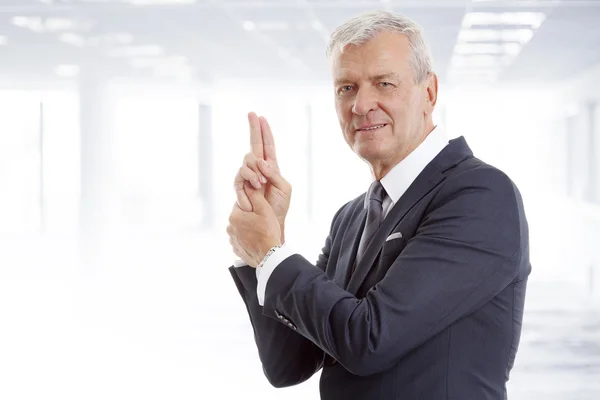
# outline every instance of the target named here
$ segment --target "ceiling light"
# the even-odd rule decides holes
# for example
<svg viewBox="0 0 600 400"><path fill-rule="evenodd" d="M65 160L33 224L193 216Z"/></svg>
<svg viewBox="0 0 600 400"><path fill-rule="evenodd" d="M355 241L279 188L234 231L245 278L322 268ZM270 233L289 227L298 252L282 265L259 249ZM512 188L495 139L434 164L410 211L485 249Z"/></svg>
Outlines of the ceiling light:
<svg viewBox="0 0 600 400"><path fill-rule="evenodd" d="M124 44L129 44L134 41L133 40L133 35L129 33L123 32L116 32L118 33L107 34L106 37L111 40L115 43Z"/></svg>
<svg viewBox="0 0 600 400"><path fill-rule="evenodd" d="M164 55L164 50L161 46L155 45L140 45L138 46L127 46L111 49L106 53L110 57L156 57Z"/></svg>
<svg viewBox="0 0 600 400"><path fill-rule="evenodd" d="M33 18L22 16L13 16L11 19L11 23L16 26L21 27L27 27L29 23L29 21ZM38 19L39 21L39 18L35 18Z"/></svg>
<svg viewBox="0 0 600 400"><path fill-rule="evenodd" d="M149 58L134 57L129 59L128 58L127 63L132 67L138 69L146 68L154 66L156 62Z"/></svg>
<svg viewBox="0 0 600 400"><path fill-rule="evenodd" d="M256 29L254 22L250 21L245 21L243 24L243 29L247 31L252 31Z"/></svg>
<svg viewBox="0 0 600 400"><path fill-rule="evenodd" d="M454 49L454 53L463 55L468 54L505 54L515 56L520 52L522 46L518 43L503 43L499 44L495 43L458 43Z"/></svg>
<svg viewBox="0 0 600 400"><path fill-rule="evenodd" d="M262 21L260 22L256 22L256 28L261 31L279 31L288 30L289 26L287 22L283 21Z"/></svg>
<svg viewBox="0 0 600 400"><path fill-rule="evenodd" d="M454 55L451 60L451 67L497 67L505 65L510 61L510 57L493 55Z"/></svg>
<svg viewBox="0 0 600 400"><path fill-rule="evenodd" d="M68 33L63 33L59 35L59 40L67 44L72 45L76 47L84 47L86 43L86 39L82 36L78 34L67 32Z"/></svg>
<svg viewBox="0 0 600 400"><path fill-rule="evenodd" d="M192 4L196 3L196 0L127 0L125 1L133 5L181 5Z"/></svg>
<svg viewBox="0 0 600 400"><path fill-rule="evenodd" d="M453 68L448 71L448 75L454 75L452 76L463 75L475 75L480 76L493 75L497 75L501 70L497 68L482 68L468 67L466 68Z"/></svg>
<svg viewBox="0 0 600 400"><path fill-rule="evenodd" d="M504 29L500 30L488 29L464 29L460 31L458 41L497 41L518 42L522 44L527 43L533 36L535 32L531 29Z"/></svg>
<svg viewBox="0 0 600 400"><path fill-rule="evenodd" d="M90 37L87 41L89 45L94 46L109 46L128 45L133 42L133 36L129 33L124 33L120 32L118 33L109 33L101 35Z"/></svg>
<svg viewBox="0 0 600 400"><path fill-rule="evenodd" d="M463 27L469 27L475 25L528 25L535 29L539 27L547 16L543 13L537 12L505 12L501 13L481 12L474 12L472 13L468 13L464 16L463 23Z"/></svg>
<svg viewBox="0 0 600 400"><path fill-rule="evenodd" d="M11 18L11 23L16 26L22 28L29 29L35 32L44 32L44 26L41 18L37 17L32 17L16 16Z"/></svg>
<svg viewBox="0 0 600 400"><path fill-rule="evenodd" d="M67 18L61 18L49 17L44 22L44 26L46 30L54 32L59 31L72 30L77 28L77 21Z"/></svg>
<svg viewBox="0 0 600 400"><path fill-rule="evenodd" d="M193 69L191 66L184 64L177 64L173 65L169 64L161 64L154 67L153 70L154 75L158 77L174 78L183 79L191 79L193 76Z"/></svg>
<svg viewBox="0 0 600 400"><path fill-rule="evenodd" d="M63 64L55 67L55 73L60 77L70 78L74 77L78 75L80 71L80 67L78 65L68 64Z"/></svg>
<svg viewBox="0 0 600 400"><path fill-rule="evenodd" d="M91 20L65 18L51 17L47 18L19 16L15 16L11 18L11 23L16 26L36 32L49 32L72 31L89 31L94 26L94 22Z"/></svg>
<svg viewBox="0 0 600 400"><path fill-rule="evenodd" d="M313 29L317 30L318 31L323 31L325 30L323 25L320 21L316 20L314 21L313 21L311 25Z"/></svg>
<svg viewBox="0 0 600 400"><path fill-rule="evenodd" d="M143 57L132 57L127 61L130 66L134 68L163 68L169 67L178 68L189 64L188 60L185 56L174 55L175 56L145 58Z"/></svg>
<svg viewBox="0 0 600 400"><path fill-rule="evenodd" d="M134 57L128 60L128 64L132 67L138 69L150 69L155 76L172 78L191 79L193 76L193 67L189 65L189 61L185 56L173 55L175 56L148 58Z"/></svg>
<svg viewBox="0 0 600 400"><path fill-rule="evenodd" d="M454 82L458 81L465 82L490 82L495 81L498 77L498 72L494 70L469 70L471 69L464 70L461 69L448 72L448 80Z"/></svg>

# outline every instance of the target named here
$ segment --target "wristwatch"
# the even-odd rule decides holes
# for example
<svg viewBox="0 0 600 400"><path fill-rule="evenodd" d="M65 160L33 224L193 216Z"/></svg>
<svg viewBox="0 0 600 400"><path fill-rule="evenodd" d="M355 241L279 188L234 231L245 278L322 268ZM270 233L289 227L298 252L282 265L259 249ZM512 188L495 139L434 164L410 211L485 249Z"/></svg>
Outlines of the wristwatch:
<svg viewBox="0 0 600 400"><path fill-rule="evenodd" d="M256 268L261 268L268 259L277 249L282 247L282 245L278 245L273 247L272 247L266 254L262 260L257 266Z"/></svg>

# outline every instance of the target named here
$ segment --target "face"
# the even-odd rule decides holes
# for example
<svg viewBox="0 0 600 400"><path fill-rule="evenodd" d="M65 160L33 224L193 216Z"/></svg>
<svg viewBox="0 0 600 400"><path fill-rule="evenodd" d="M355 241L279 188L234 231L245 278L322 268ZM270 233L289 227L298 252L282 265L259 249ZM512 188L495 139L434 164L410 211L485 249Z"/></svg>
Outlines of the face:
<svg viewBox="0 0 600 400"><path fill-rule="evenodd" d="M350 45L345 48L344 53L338 51L332 55L332 71L334 83L336 111L346 141L356 154L371 165L378 180L420 144L433 128L431 116L437 95L437 78L432 73L420 84L416 84L410 61L411 50L406 36L398 33L384 32L360 46Z"/></svg>

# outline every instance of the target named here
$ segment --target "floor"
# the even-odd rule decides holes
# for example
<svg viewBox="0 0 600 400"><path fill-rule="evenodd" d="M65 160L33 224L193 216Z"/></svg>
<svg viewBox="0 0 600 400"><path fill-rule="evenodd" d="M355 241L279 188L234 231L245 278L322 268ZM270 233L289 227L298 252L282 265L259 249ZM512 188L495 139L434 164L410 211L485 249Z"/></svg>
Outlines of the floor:
<svg viewBox="0 0 600 400"><path fill-rule="evenodd" d="M262 374L245 310L227 271L229 260L222 243L211 236L188 235L183 237L161 237L137 239L129 237L84 242L67 238L7 242L0 257L0 398L8 400L35 399L124 399L218 399L225 398L306 400L318 398L318 376L294 388L276 389L269 386ZM508 386L510 400L600 400L600 305L585 288L563 282L532 280L528 292L528 301L520 350Z"/></svg>

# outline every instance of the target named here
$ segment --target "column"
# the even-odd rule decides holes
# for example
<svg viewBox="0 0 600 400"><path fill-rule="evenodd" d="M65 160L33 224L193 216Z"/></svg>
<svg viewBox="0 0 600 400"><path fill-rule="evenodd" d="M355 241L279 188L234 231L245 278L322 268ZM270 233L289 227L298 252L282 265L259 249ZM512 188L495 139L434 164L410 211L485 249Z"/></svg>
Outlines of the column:
<svg viewBox="0 0 600 400"><path fill-rule="evenodd" d="M589 130L588 134L589 140L589 165L588 187L589 187L588 196L589 201L596 204L600 204L600 160L597 159L600 157L600 104L595 102L589 104L589 117L588 121L589 125Z"/></svg>
<svg viewBox="0 0 600 400"><path fill-rule="evenodd" d="M114 141L110 122L111 118L110 100L108 94L108 79L91 67L82 70L79 89L80 109L80 203L79 224L81 232L86 233L103 231L109 225L110 217L109 207L111 198L116 195L113 178L116 158L115 156Z"/></svg>
<svg viewBox="0 0 600 400"><path fill-rule="evenodd" d="M214 153L212 138L212 106L205 104L199 104L198 112L199 116L198 131L199 135L198 164L199 171L198 175L199 179L199 193L200 203L202 207L202 213L201 228L208 230L214 228L215 217L213 175L213 151Z"/></svg>

